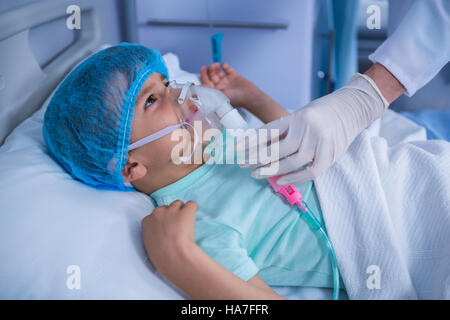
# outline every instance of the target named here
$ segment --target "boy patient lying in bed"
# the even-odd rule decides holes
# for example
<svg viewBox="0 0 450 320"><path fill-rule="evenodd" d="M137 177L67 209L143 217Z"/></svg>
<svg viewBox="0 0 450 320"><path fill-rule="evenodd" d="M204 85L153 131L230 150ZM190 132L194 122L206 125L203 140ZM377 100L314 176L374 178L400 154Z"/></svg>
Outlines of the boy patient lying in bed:
<svg viewBox="0 0 450 320"><path fill-rule="evenodd" d="M61 85L50 102L44 118L43 134L50 153L73 177L95 188L124 191L139 191L149 195L157 205L156 209L142 221L143 236L145 247L151 261L160 272L193 299L285 299L268 286L285 285L333 288L331 261L320 236L312 231L296 210L273 193L266 180L257 180L250 177L251 169L240 168L237 164L205 164L205 160L198 164L184 163L176 164L172 161L171 152L180 141L172 139L170 134L128 152L128 146L134 142L171 125L179 124L176 101L169 98L168 74L159 52L142 46L123 43L103 50L90 57L72 72ZM247 109L266 123L284 116L289 113L225 63L222 73L216 64L201 70L202 84L221 90L230 97L231 103ZM296 186L304 196L304 200L323 223L322 214L313 181Z"/></svg>
<svg viewBox="0 0 450 320"><path fill-rule="evenodd" d="M322 287L333 287L331 263L320 236L314 234L295 209L274 194L266 181L253 179L250 175L251 169L241 169L238 165L202 164L173 164L170 152L179 141L172 141L170 134L127 153L128 145L165 127L179 123L175 102L168 98L168 74L159 52L138 45L122 44L106 49L89 58L68 76L54 95L45 114L43 131L45 140L51 153L72 176L96 188L116 190L137 190L151 196L158 207L142 221L144 242L150 259L156 268L190 297L196 299L283 299L268 285L298 285ZM225 66L231 80L226 92L235 104L247 108L266 123L289 113L229 67ZM309 206L321 213L312 182L303 185L300 190ZM202 81L207 85L213 86L203 70ZM127 187L125 182L130 182L133 187Z"/></svg>

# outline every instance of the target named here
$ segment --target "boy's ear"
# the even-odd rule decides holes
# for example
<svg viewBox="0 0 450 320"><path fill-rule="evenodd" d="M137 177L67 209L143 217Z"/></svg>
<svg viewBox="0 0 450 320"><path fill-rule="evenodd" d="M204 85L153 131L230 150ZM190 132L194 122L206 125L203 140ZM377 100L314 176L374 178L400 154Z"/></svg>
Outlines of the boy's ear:
<svg viewBox="0 0 450 320"><path fill-rule="evenodd" d="M130 158L129 158L123 169L121 173L124 177L124 181L129 182L137 180L145 176L147 172L147 168L143 165L141 163L137 162Z"/></svg>

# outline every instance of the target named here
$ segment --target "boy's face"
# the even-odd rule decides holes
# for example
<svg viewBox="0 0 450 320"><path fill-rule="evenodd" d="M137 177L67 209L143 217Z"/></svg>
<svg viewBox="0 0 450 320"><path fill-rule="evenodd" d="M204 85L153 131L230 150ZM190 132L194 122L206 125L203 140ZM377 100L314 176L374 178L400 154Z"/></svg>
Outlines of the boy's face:
<svg viewBox="0 0 450 320"><path fill-rule="evenodd" d="M136 100L130 140L130 144L149 135L169 126L179 124L180 122L176 108L176 101L169 95L168 82L164 75L154 72L143 85ZM172 149L183 140L181 139L172 142L171 133L154 141L140 147L129 152L129 155L146 167L158 168L166 165L171 159ZM185 130L181 128L179 130Z"/></svg>

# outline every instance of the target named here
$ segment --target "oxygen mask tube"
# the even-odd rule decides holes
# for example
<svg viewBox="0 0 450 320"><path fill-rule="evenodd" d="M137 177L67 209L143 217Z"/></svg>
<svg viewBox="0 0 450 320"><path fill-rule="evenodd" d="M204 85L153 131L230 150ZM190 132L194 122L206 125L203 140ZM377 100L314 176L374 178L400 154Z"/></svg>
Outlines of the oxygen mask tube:
<svg viewBox="0 0 450 320"><path fill-rule="evenodd" d="M178 104L183 104L186 98L193 102L199 109L195 112L199 115L193 114L189 115L194 119L197 116L204 119L208 124L214 128L222 130L225 129L247 129L247 123L242 117L236 109L232 107L229 100L223 93L218 90L210 88L192 85L192 83L188 83L180 85L175 82L171 87L177 87L182 89L178 99ZM334 288L333 293L333 299L338 301L339 293L339 272L335 253L324 227L314 215L311 210L302 199L302 195L293 185L283 186L279 186L276 182L279 176L275 176L267 179L276 193L280 193L291 205L295 205L300 214L306 221L311 228L319 232L325 243L331 258Z"/></svg>
<svg viewBox="0 0 450 320"><path fill-rule="evenodd" d="M282 186L276 184L276 180L280 177L276 176L267 179L275 192L280 194L287 200L289 204L296 206L300 214L300 216L304 218L310 227L314 230L318 230L326 245L331 259L333 274L333 281L334 285L333 296L333 300L338 300L339 296L339 272L336 258L334 250L327 234L324 227L312 212L312 211L305 202L301 200L303 195L292 185Z"/></svg>

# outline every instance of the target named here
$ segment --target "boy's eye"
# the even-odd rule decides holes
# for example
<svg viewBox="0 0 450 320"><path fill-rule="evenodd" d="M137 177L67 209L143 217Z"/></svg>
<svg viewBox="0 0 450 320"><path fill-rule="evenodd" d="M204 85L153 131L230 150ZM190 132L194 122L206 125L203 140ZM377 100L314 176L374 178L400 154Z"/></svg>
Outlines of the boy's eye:
<svg viewBox="0 0 450 320"><path fill-rule="evenodd" d="M145 108L149 107L150 106L155 102L158 100L156 99L155 99L153 95L150 95L145 104ZM169 82L167 82L163 85L166 87L169 87Z"/></svg>
<svg viewBox="0 0 450 320"><path fill-rule="evenodd" d="M145 108L149 107L150 106L155 102L156 102L156 99L152 96L154 95L150 95L145 104Z"/></svg>

